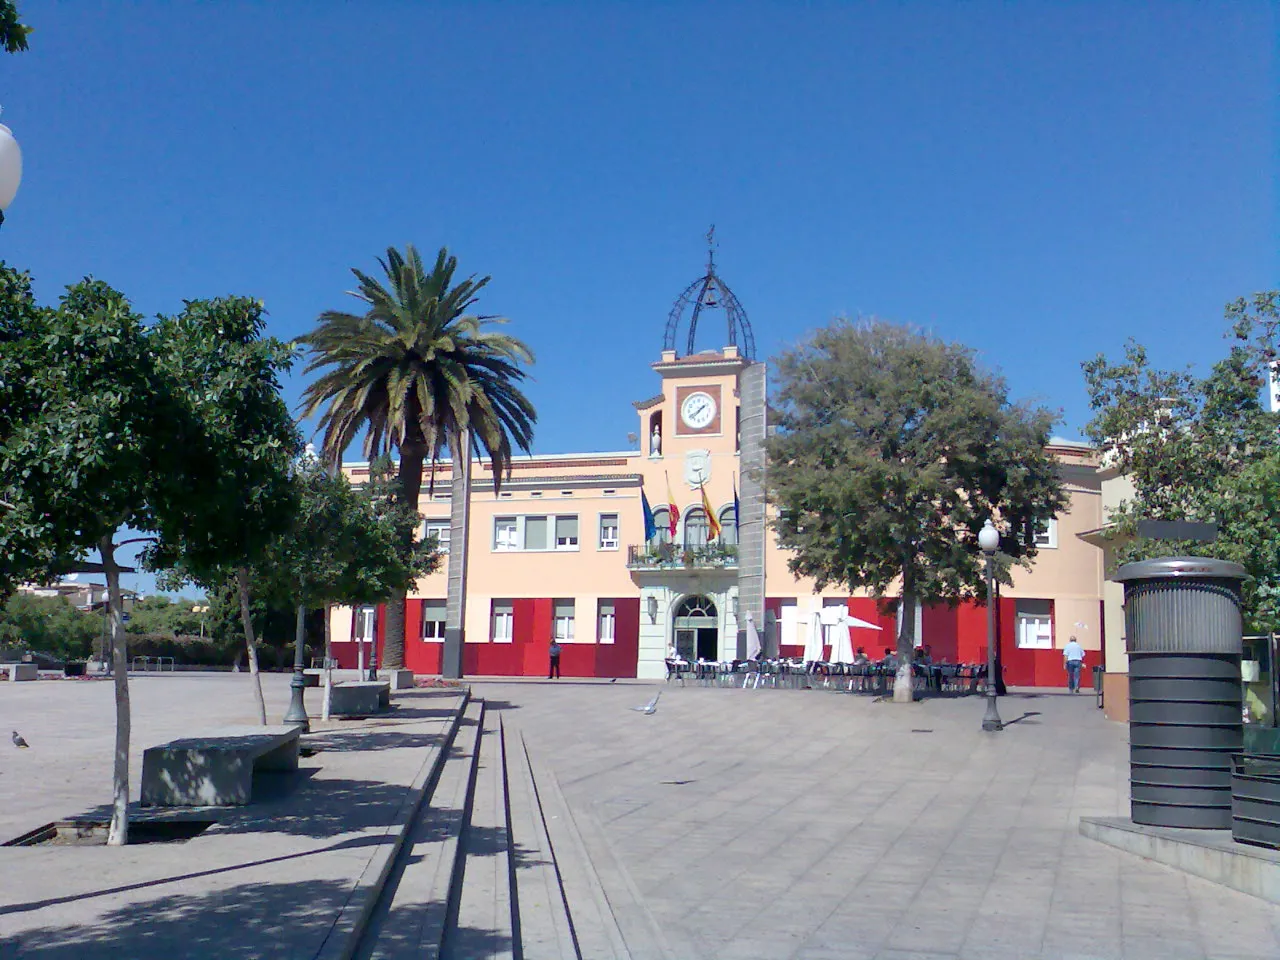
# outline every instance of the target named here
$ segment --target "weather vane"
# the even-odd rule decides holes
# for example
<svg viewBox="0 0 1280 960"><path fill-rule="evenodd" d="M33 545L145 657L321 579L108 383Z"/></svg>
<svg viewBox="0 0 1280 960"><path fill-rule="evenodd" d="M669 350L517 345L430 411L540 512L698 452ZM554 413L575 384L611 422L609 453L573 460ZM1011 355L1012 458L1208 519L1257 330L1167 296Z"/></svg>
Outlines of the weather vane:
<svg viewBox="0 0 1280 960"><path fill-rule="evenodd" d="M714 272L714 259L715 237L715 226L713 223L706 234L706 238L708 245L708 261L709 273Z"/></svg>

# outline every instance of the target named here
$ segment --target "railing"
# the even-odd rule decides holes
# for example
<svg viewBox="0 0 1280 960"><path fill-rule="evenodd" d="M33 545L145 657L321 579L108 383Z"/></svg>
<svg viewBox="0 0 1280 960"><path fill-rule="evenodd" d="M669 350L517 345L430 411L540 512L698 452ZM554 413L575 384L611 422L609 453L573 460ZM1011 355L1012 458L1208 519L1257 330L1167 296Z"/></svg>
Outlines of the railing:
<svg viewBox="0 0 1280 960"><path fill-rule="evenodd" d="M160 672L165 671L165 663L168 662L168 668L171 672L176 670L176 663L174 658L170 656L135 656L132 661L129 672L149 672L153 670Z"/></svg>
<svg viewBox="0 0 1280 960"><path fill-rule="evenodd" d="M738 545L713 542L705 545L689 546L667 543L651 543L628 546L627 565L629 569L648 570L705 569L709 568L734 569L738 568Z"/></svg>

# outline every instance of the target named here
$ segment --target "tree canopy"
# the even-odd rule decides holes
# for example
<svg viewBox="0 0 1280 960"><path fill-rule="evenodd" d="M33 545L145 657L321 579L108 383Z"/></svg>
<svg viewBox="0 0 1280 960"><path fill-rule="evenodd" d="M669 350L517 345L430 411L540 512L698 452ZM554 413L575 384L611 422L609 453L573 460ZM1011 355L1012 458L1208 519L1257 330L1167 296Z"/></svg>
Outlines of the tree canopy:
<svg viewBox="0 0 1280 960"><path fill-rule="evenodd" d="M976 536L989 516L1001 531L1000 578L1008 582L1010 564L1028 565L1036 554L1034 531L1064 508L1067 499L1054 458L1046 450L1056 415L1043 408L1010 402L1004 379L980 368L970 348L881 320L837 320L777 359L773 399L775 431L768 441L767 488L777 513L774 523L782 547L794 551L788 565L794 574L814 578L820 588L835 583L884 597L896 586L908 614L920 603L954 602L984 595L983 560ZM902 678L909 667L914 631L914 614L902 616L898 644Z"/></svg>
<svg viewBox="0 0 1280 960"><path fill-rule="evenodd" d="M1245 614L1252 630L1280 630L1280 423L1280 414L1270 412L1262 401L1269 365L1276 360L1277 329L1280 325L1280 291L1268 291L1234 301L1225 308L1229 349L1202 377L1189 367L1171 370L1153 367L1145 347L1131 339L1117 361L1101 355L1082 365L1094 415L1085 431L1103 452L1104 465L1131 479L1135 493L1110 516L1119 562L1179 554L1210 556L1243 564L1251 579L1245 582ZM1213 543L1142 540L1126 541L1142 519L1217 522L1219 535Z"/></svg>

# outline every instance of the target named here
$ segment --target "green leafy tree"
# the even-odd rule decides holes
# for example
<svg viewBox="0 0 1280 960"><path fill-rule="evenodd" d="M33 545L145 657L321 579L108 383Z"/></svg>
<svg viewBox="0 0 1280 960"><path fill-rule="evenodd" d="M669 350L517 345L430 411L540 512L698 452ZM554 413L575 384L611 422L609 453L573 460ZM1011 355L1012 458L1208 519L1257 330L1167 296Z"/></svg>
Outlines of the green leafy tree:
<svg viewBox="0 0 1280 960"><path fill-rule="evenodd" d="M882 597L897 584L903 610L897 642L899 665L893 698L910 701L916 605L985 596L984 561L976 537L988 516L1002 529L998 576L1008 583L1010 564L1029 565L1035 554L1033 531L1065 507L1066 497L1055 461L1045 450L1056 417L1048 410L1010 402L1003 379L979 368L970 349L888 322L838 320L777 359L776 432L767 442L767 486L778 513L774 525L783 548L795 551L788 564L794 574L814 578L820 589L833 582Z"/></svg>
<svg viewBox="0 0 1280 960"><path fill-rule="evenodd" d="M91 548L99 550L107 584L116 709L116 724L110 845L127 843L128 755L131 722L119 566L115 558L115 534L120 529L154 530L160 518L181 507L180 486L169 480L161 491L153 483L154 477L177 474L183 468L173 434L183 416L158 373L142 322L124 297L101 281L86 280L69 288L56 309L21 310L16 318L7 318L6 340L0 342L0 368L5 400L13 403L0 438L0 499L8 505L0 534L0 555L11 555L6 575L46 581L66 571ZM20 369L27 379L18 387L8 379Z"/></svg>
<svg viewBox="0 0 1280 960"><path fill-rule="evenodd" d="M0 43L9 54L28 50L28 37L32 31L32 28L20 22L20 14L15 3L10 0L0 0Z"/></svg>
<svg viewBox="0 0 1280 960"><path fill-rule="evenodd" d="M267 723L253 620L249 571L272 541L291 527L298 503L290 475L301 442L280 391L280 377L292 364L292 346L264 335L265 324L261 302L240 296L188 302L180 315L162 320L153 331L159 372L172 383L187 415L184 422L189 434L180 440L187 453L187 469L169 479L185 488L173 493L200 497L201 510L162 525L160 542L148 552L145 562L151 569L172 569L209 592L232 578L237 586L251 680L261 723Z"/></svg>
<svg viewBox="0 0 1280 960"><path fill-rule="evenodd" d="M307 372L322 372L304 393L304 416L320 415L324 458L336 467L345 451L363 431L366 459L399 452L397 500L416 515L427 463L433 472L446 449L452 453L452 545L449 558L449 612L444 655L446 675L461 674L462 628L467 552L467 507L470 495L470 458L473 450L489 458L497 485L509 471L513 447L528 451L537 414L519 387L534 356L524 342L492 328L506 320L468 313L489 278L470 277L455 284L456 260L442 247L429 273L413 245L402 254L392 247L380 262L387 284L354 269L359 289L352 294L367 307L363 312L326 311L303 342L312 350ZM405 633L403 592L387 598L386 665L393 669L403 667Z"/></svg>
<svg viewBox="0 0 1280 960"><path fill-rule="evenodd" d="M306 609L323 608L326 612L331 604L367 605L404 592L419 578L436 570L439 557L434 539L414 541L419 516L385 493L387 484L376 473L371 483L355 488L344 475L328 473L318 459L304 458L297 466L295 481L299 506L292 527L270 543L251 574L257 593L276 606L292 606L296 611L296 649L301 651Z"/></svg>
<svg viewBox="0 0 1280 960"><path fill-rule="evenodd" d="M1181 554L1209 556L1241 563L1250 575L1244 586L1245 614L1251 630L1280 630L1280 433L1280 416L1261 403L1269 365L1277 360L1277 329L1280 325L1280 291L1270 291L1230 303L1225 311L1231 347L1202 377L1189 368L1168 370L1153 367L1144 347L1131 339L1117 361L1101 355L1082 365L1094 415L1085 432L1103 452L1104 464L1130 478L1136 493L1110 516L1119 562ZM1209 543L1129 539L1142 519L1214 522L1220 527L1216 541Z"/></svg>
<svg viewBox="0 0 1280 960"><path fill-rule="evenodd" d="M20 593L12 596L0 609L0 646L47 652L62 659L87 659L92 652L95 643L102 634L103 621L101 617L78 610L69 600L60 596L45 597Z"/></svg>

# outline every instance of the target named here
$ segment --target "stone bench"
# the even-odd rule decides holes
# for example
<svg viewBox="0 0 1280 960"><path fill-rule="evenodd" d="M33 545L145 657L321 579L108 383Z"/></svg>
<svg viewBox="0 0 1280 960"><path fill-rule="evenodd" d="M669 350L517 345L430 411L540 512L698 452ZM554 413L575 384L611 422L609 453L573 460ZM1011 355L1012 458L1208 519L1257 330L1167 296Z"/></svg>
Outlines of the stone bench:
<svg viewBox="0 0 1280 960"><path fill-rule="evenodd" d="M386 681L343 681L333 685L330 691L330 715L341 717L365 717L390 709L390 684Z"/></svg>
<svg viewBox="0 0 1280 960"><path fill-rule="evenodd" d="M0 663L0 671L11 681L33 681L38 679L39 666L33 662Z"/></svg>
<svg viewBox="0 0 1280 960"><path fill-rule="evenodd" d="M283 725L232 729L208 736L179 739L144 750L140 800L143 806L205 806L242 805L251 802L253 773L265 771L292 771L297 769L300 727Z"/></svg>

